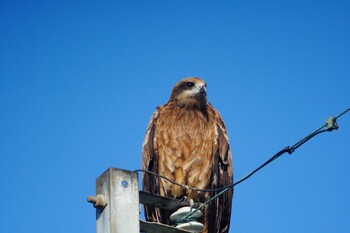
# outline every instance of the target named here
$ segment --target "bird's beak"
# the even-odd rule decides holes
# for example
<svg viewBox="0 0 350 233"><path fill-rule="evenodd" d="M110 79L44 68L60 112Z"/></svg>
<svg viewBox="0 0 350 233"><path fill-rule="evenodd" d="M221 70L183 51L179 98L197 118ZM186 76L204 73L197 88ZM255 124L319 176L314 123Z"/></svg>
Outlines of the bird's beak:
<svg viewBox="0 0 350 233"><path fill-rule="evenodd" d="M206 90L205 86L202 86L199 90L198 94L206 96Z"/></svg>

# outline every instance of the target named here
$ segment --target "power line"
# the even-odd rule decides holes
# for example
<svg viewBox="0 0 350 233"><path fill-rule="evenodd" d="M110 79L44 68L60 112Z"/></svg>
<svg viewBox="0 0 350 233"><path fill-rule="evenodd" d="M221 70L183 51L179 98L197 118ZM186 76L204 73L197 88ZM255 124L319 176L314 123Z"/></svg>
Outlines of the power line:
<svg viewBox="0 0 350 233"><path fill-rule="evenodd" d="M201 209L206 205L215 199L222 195L230 189L246 180L261 169L269 164L278 158L285 153L287 153L291 154L298 148L308 141L312 138L321 133L325 132L329 132L339 128L336 122L336 120L349 111L350 111L350 108L349 108L343 112L336 117L329 117L324 125L319 128L313 132L290 147L288 146L281 150L264 163L260 166L251 172L247 175L231 185L225 187L222 191L215 195L204 203L190 213L182 218L178 223L187 221L187 219L191 216L197 211Z"/></svg>
<svg viewBox="0 0 350 233"><path fill-rule="evenodd" d="M339 128L337 124L337 119L349 112L350 108L348 108L337 116L335 117L329 117L326 121L326 123L293 145L292 146L288 146L284 148L278 152L265 162L257 168L236 182L225 187L217 189L200 189L182 184L176 182L166 177L150 171L139 169L134 172L141 172L148 173L168 181L183 188L189 189L193 191L208 192L219 192L211 198L199 206L198 209L193 210L193 211L179 220L176 224L187 221L189 217L190 217L196 212L215 199L222 195L230 189L239 184L243 182L260 170L281 156L286 153L292 154L298 148L308 141L312 138L322 133L326 132L330 132L334 130Z"/></svg>

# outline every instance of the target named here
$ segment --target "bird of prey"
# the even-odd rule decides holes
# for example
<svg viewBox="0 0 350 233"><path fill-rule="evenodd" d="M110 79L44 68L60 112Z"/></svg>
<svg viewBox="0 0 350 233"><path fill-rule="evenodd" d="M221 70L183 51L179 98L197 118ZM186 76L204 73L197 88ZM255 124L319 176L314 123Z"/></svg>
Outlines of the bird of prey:
<svg viewBox="0 0 350 233"><path fill-rule="evenodd" d="M206 84L204 80L196 77L190 77L181 80L173 87L169 101L156 109L149 123L142 148L142 168L159 174L177 182L185 185L202 189L218 189L233 183L233 171L231 154L226 127L220 114L207 100ZM229 231L231 211L231 206L233 195L233 188L210 203L204 208L202 222L204 226L203 233L223 233ZM164 196L181 199L185 197L196 202L204 202L217 193L192 191L170 183L151 174L144 173L142 185L145 191ZM145 209L145 216L147 221L159 222L170 225L169 217L172 213L146 204Z"/></svg>

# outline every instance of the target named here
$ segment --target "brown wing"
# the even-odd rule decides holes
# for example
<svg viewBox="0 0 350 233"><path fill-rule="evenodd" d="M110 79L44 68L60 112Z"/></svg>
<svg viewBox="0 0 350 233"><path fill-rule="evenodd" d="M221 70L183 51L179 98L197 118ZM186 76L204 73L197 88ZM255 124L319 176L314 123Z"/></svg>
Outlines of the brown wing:
<svg viewBox="0 0 350 233"><path fill-rule="evenodd" d="M143 145L142 152L142 169L158 173L158 156L155 152L154 147L154 140L156 124L159 114L159 109L162 107L158 107L152 116L149 123ZM159 179L153 175L147 173L143 173L142 186L143 190L155 194L159 194ZM160 222L164 222L164 215L163 211L150 205L145 205L145 216L147 221Z"/></svg>
<svg viewBox="0 0 350 233"><path fill-rule="evenodd" d="M226 128L221 116L217 112L217 127L218 137L217 141L218 145L217 150L215 154L214 161L212 176L212 189L224 187L233 183L233 173L232 160L228 138ZM221 196L210 203L209 208L209 221L208 232L213 233L227 233L229 229L230 223L231 209L233 193L233 189L230 189ZM216 193L212 193L211 197L215 195Z"/></svg>

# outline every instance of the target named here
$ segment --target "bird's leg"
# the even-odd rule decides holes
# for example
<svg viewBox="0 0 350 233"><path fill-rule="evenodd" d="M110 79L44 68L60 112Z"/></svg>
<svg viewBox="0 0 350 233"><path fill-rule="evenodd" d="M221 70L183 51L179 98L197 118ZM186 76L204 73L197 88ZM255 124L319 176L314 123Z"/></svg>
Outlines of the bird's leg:
<svg viewBox="0 0 350 233"><path fill-rule="evenodd" d="M191 199L189 199L190 208L190 212L192 212L192 209L194 205L194 201L191 197Z"/></svg>
<svg viewBox="0 0 350 233"><path fill-rule="evenodd" d="M190 210L191 212L194 205L194 200L191 198L186 197L188 196L183 196L180 200L180 202L188 202L189 204Z"/></svg>
<svg viewBox="0 0 350 233"><path fill-rule="evenodd" d="M188 199L187 196L184 196L180 199L180 202L188 201L186 200Z"/></svg>

